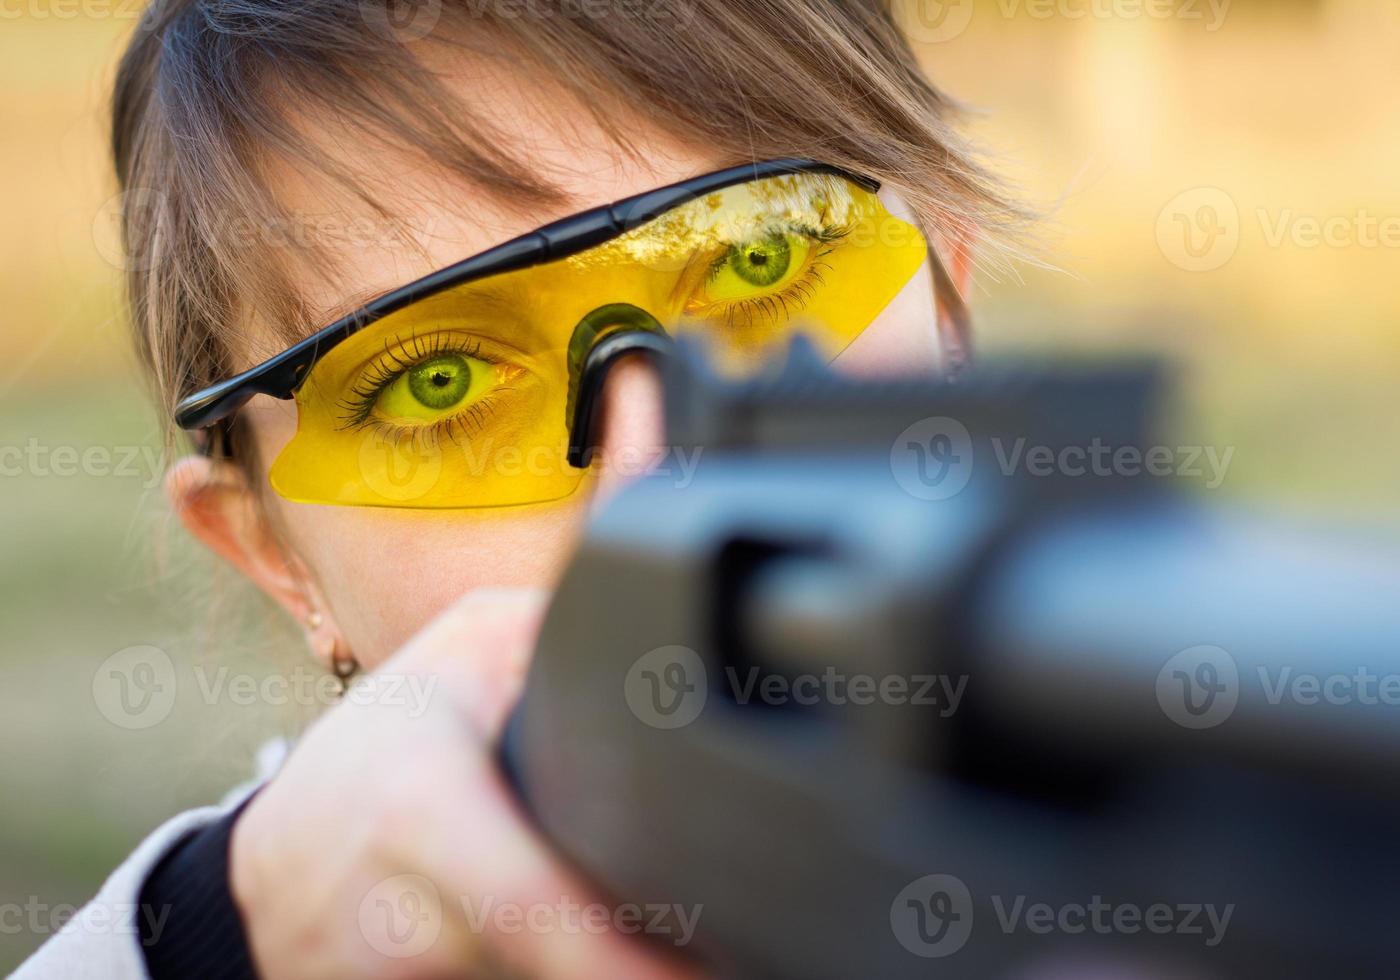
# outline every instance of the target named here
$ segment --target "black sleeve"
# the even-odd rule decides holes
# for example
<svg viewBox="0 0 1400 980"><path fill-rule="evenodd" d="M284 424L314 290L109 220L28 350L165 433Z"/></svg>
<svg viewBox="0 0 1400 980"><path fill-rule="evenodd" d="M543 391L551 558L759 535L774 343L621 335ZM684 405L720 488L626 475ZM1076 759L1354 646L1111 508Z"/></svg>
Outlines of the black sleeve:
<svg viewBox="0 0 1400 980"><path fill-rule="evenodd" d="M140 891L140 939L151 979L200 977L209 980L257 980L239 912L233 899L228 878L228 849L233 826L247 804L247 800L232 813L184 837L151 872Z"/></svg>

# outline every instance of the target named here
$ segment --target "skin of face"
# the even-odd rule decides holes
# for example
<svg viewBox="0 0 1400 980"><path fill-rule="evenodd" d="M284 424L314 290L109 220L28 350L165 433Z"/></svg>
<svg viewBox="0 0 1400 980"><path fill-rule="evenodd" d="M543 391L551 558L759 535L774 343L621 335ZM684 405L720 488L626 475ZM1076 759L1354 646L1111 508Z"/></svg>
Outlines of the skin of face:
<svg viewBox="0 0 1400 980"><path fill-rule="evenodd" d="M601 445L605 462L574 496L560 503L488 510L436 511L300 504L248 486L236 468L197 457L184 458L171 470L166 486L175 508L190 531L241 570L302 623L313 653L324 661L349 655L372 670L438 613L466 592L491 587L553 587L582 534L590 510L602 505L664 441L660 386L651 368L632 359L611 370L605 391ZM516 209L406 156L383 150L341 156L362 182L393 201L404 236L371 236L328 244L330 276L306 267L297 279L302 294L327 322L368 299L567 214L741 162L678 140L635 118L628 122L630 153L619 148L570 95L536 74L478 59L442 68L463 99L486 111L505 139L566 193L568 199L548 208ZM835 363L838 369L862 376L936 370L940 360L931 280L926 265ZM382 227L367 205L315 173L285 167L276 172L278 190L293 214L336 215L340 227ZM245 408L265 469L296 431L296 405L259 396ZM255 322L246 326L249 367L282 347ZM907 217L898 201L885 197L891 212Z"/></svg>

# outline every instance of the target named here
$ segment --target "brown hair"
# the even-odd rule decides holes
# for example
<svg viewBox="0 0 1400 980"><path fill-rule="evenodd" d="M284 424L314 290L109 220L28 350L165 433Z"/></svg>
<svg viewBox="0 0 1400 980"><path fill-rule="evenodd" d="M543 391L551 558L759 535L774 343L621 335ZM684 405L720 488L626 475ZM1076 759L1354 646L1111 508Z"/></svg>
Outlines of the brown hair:
<svg viewBox="0 0 1400 980"><path fill-rule="evenodd" d="M288 342L312 325L274 248L251 248L227 231L231 216L247 227L276 227L283 216L262 167L273 158L326 174L388 217L388 210L296 125L297 119L330 118L372 147L376 141L410 149L496 197L530 207L560 193L491 133L491 127L425 67L416 44L454 44L513 57L576 91L623 150L629 143L604 106L620 100L660 129L745 159L807 156L870 175L897 190L944 253L965 248L972 230L995 246L1022 219L950 124L956 107L924 77L885 0L299 0L157 0L147 11L121 63L115 87L112 148L124 198L129 293L136 344L166 413L180 397L236 371L241 333L236 326L252 312L286 329Z"/></svg>

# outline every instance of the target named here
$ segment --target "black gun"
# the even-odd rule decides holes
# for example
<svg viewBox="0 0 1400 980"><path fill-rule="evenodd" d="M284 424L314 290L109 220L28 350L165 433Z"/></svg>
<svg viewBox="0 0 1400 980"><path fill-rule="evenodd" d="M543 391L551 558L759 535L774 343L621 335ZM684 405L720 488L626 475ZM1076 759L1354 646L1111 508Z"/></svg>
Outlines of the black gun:
<svg viewBox="0 0 1400 980"><path fill-rule="evenodd" d="M1042 976L1235 977L1397 976L1400 897L1391 840L1400 819L1400 549L1374 538L1293 528L1190 495L1159 449L1165 374L1152 366L981 370L952 384L926 379L868 382L837 376L798 346L782 372L743 382L722 381L692 352L667 366L669 440L695 472L666 467L629 488L596 519L548 614L524 696L503 743L504 763L529 811L560 850L619 903L690 911L695 932L655 928L724 976L742 978L889 978Z"/></svg>

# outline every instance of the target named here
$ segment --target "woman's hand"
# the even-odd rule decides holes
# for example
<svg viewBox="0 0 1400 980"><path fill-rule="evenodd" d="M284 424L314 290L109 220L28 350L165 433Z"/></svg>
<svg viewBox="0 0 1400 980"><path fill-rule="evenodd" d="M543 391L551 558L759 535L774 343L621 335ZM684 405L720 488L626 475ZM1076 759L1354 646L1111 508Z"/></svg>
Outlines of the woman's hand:
<svg viewBox="0 0 1400 980"><path fill-rule="evenodd" d="M279 774L253 801L235 826L230 855L230 881L259 971L268 979L427 978L470 975L590 980L679 979L694 975L670 956L600 922L606 905L556 859L526 823L497 772L493 749L503 721L518 695L545 603L542 592L482 592L468 596L440 616L375 673L374 678L411 679L431 696L389 696L386 682L374 704L345 703L332 710L309 731Z"/></svg>

